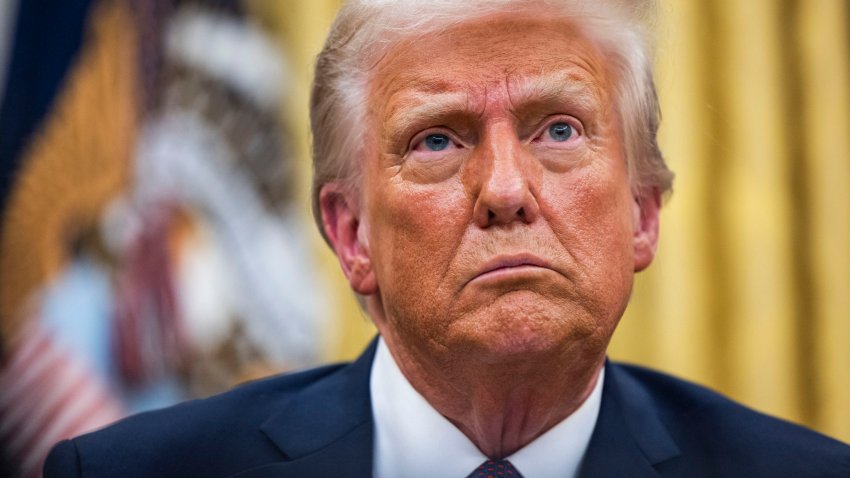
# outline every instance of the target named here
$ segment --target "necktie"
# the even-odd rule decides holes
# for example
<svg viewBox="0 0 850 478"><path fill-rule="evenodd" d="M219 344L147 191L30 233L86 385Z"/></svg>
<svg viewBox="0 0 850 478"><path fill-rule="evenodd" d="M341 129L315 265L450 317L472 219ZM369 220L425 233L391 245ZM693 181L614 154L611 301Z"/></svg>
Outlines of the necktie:
<svg viewBox="0 0 850 478"><path fill-rule="evenodd" d="M505 460L493 461L495 460L487 460L468 476L467 478L522 478L522 476L517 470L509 461Z"/></svg>

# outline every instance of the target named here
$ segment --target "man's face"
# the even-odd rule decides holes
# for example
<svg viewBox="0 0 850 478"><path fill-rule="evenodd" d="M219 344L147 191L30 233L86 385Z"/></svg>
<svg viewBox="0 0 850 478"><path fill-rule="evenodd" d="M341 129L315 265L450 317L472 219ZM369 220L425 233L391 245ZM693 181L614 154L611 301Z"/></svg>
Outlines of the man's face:
<svg viewBox="0 0 850 478"><path fill-rule="evenodd" d="M495 15L397 45L377 64L370 87L366 147L360 197L350 201L353 233L345 235L356 245L335 246L356 291L372 295L373 317L380 332L392 342L433 350L465 350L496 361L529 358L527 354L569 348L579 344L604 349L628 300L634 271L647 267L654 251L658 206L657 195L648 194L642 210L630 189L621 135L612 96L613 84L603 54L566 22ZM358 258L356 267L346 267L343 248Z"/></svg>

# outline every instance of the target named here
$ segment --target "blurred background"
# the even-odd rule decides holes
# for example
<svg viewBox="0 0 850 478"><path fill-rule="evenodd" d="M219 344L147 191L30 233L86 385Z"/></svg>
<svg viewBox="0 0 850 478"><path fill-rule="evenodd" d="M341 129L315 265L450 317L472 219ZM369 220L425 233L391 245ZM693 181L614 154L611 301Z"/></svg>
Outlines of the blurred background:
<svg viewBox="0 0 850 478"><path fill-rule="evenodd" d="M258 376L357 356L374 334L313 224L309 209L309 148L308 97L312 65L339 4L338 0L287 1L163 0L0 0L0 304L0 476L36 476L52 443L108 423L127 414L221 391ZM610 348L612 358L648 365L708 385L748 405L850 442L850 4L845 0L664 0L658 31L657 81L664 115L660 144L678 178L663 212L660 250L654 266L637 278L632 302Z"/></svg>

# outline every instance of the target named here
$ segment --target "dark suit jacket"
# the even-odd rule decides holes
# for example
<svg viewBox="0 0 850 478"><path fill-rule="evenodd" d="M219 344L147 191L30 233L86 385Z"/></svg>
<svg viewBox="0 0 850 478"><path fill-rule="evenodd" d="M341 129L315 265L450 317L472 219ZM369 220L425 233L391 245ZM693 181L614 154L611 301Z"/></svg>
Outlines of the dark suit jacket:
<svg viewBox="0 0 850 478"><path fill-rule="evenodd" d="M45 465L45 478L64 477L369 477L372 469L373 428L369 388L369 378L375 343L355 362L286 375L249 384L217 396L131 417L103 430L57 444ZM754 412L705 389L643 368L608 363L599 418L580 472L582 477L850 477L850 450L848 446L798 426Z"/></svg>

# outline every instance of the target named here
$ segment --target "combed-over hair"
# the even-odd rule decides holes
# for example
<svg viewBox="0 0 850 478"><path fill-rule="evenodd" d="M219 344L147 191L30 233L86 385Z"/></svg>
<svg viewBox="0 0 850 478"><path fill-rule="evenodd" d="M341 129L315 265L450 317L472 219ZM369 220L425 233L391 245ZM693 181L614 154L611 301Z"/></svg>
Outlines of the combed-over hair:
<svg viewBox="0 0 850 478"><path fill-rule="evenodd" d="M319 205L320 189L328 182L339 181L352 190L357 191L363 152L370 75L379 59L400 40L444 29L469 20L500 13L546 12L547 18L567 18L593 41L608 58L615 77L614 101L619 118L633 191L637 194L653 188L665 194L672 188L673 173L667 168L656 140L660 111L652 74L654 45L652 32L655 27L657 0L349 0L340 9L323 49L317 58L310 107L313 150L313 182L312 191L313 213L324 236Z"/></svg>

